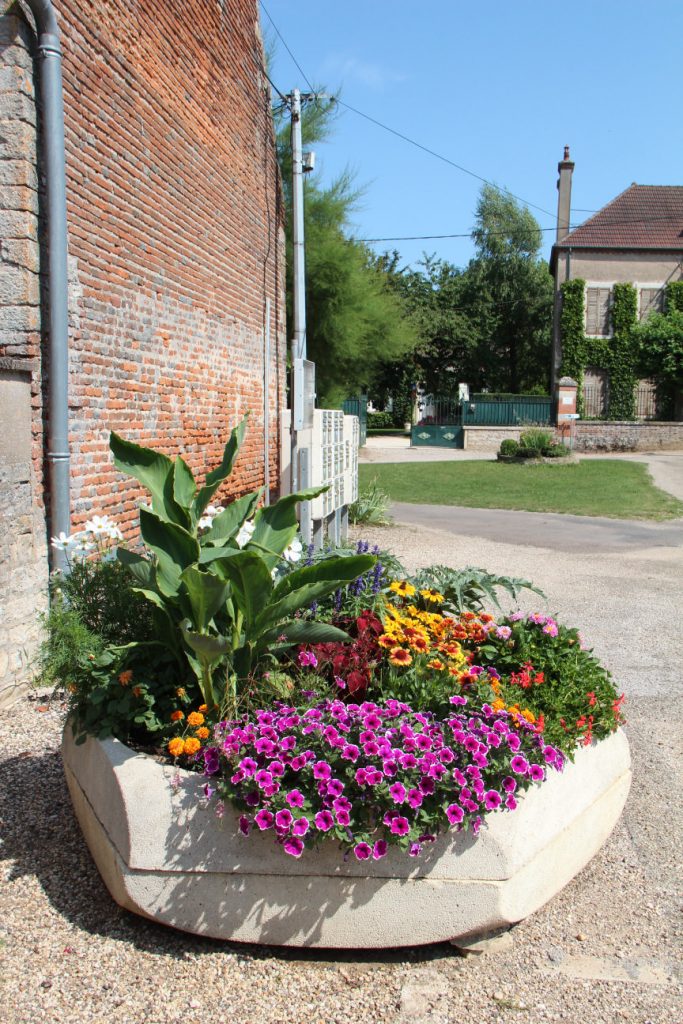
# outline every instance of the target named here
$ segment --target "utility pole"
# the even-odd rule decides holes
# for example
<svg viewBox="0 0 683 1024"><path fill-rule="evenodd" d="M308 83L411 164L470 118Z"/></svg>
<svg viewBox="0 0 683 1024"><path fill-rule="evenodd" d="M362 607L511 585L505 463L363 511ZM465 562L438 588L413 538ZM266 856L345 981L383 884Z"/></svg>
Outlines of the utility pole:
<svg viewBox="0 0 683 1024"><path fill-rule="evenodd" d="M291 358L291 493L310 487L311 477L311 454L313 419L315 400L315 365L307 359L305 284L304 209L303 175L314 169L314 153L302 153L302 138L301 121L302 103L320 98L317 94L301 94L297 88L287 97L291 115L292 183L293 295L293 331L290 350ZM301 508L300 527L305 543L310 544L312 535L312 523L309 503L303 503Z"/></svg>
<svg viewBox="0 0 683 1024"><path fill-rule="evenodd" d="M290 390L291 412L291 491L295 492L300 488L299 445L298 435L302 425L299 409L303 397L300 393L303 384L301 368L306 355L305 263L302 146L301 119L301 95L299 89L293 89L290 100L291 124L292 173L292 197L293 219L292 227L293 247L293 333L291 343L291 386Z"/></svg>

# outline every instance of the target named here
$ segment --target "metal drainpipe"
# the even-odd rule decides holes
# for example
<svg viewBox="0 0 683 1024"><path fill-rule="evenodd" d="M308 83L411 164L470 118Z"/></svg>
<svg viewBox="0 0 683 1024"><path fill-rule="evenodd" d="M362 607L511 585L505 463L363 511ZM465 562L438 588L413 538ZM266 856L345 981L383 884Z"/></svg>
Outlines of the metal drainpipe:
<svg viewBox="0 0 683 1024"><path fill-rule="evenodd" d="M49 306L48 442L50 534L70 533L70 462L68 442L68 280L64 124L60 39L56 16L50 0L25 0L35 19L38 38L37 54L42 112L42 144L45 168ZM68 570L66 553L52 550L52 565L54 569Z"/></svg>

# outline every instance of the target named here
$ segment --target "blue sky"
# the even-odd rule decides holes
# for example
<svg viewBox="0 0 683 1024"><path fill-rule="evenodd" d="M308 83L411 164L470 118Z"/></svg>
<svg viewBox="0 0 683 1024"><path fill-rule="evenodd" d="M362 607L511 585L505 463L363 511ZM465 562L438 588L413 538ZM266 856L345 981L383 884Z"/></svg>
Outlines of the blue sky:
<svg viewBox="0 0 683 1024"><path fill-rule="evenodd" d="M525 200L542 227L555 227L557 163L567 143L575 164L572 193L573 223L579 223L631 184L683 184L683 134L681 130L683 7L681 0L571 0L518 0L511 2L460 0L368 0L303 4L289 0L266 0L265 6L311 84L339 94L351 106ZM472 229L481 182L410 145L343 107L330 140L316 149L317 165L325 182L348 166L365 190L354 217L353 230L357 238L468 233ZM463 267L474 253L468 237L444 240L386 242L372 246L378 250L398 248L405 263L416 263L425 250ZM282 92L309 87L261 10L261 22L267 38L274 37L277 47L271 78ZM546 258L555 234L544 230Z"/></svg>

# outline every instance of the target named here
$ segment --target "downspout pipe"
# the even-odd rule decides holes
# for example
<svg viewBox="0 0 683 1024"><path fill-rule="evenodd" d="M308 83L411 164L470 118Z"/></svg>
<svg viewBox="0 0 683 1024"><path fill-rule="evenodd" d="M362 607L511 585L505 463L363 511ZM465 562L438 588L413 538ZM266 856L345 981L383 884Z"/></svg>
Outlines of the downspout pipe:
<svg viewBox="0 0 683 1024"><path fill-rule="evenodd" d="M50 0L24 0L34 16L37 33L37 61L42 117L42 143L46 188L46 225L47 229L49 309L48 318L49 351L47 460L50 519L50 533L54 536L70 533L70 459L68 443L68 282L65 159L64 123L60 36L54 9ZM52 549L52 568L65 571L69 568L65 552Z"/></svg>

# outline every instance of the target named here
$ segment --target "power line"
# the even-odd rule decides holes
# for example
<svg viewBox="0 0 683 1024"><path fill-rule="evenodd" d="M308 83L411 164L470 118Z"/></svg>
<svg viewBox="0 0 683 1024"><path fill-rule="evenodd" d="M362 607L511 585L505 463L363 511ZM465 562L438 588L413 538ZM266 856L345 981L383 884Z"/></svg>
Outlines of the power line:
<svg viewBox="0 0 683 1024"><path fill-rule="evenodd" d="M536 209L549 216L554 216L551 212L535 204L530 202L476 173L411 138L395 129L388 126L376 119L341 100L337 98L336 102L384 130L441 161L482 182L489 185L498 191L507 194L524 205Z"/></svg>
<svg viewBox="0 0 683 1024"><path fill-rule="evenodd" d="M263 0L259 0L261 7L268 18L274 30L284 46L302 76L306 82L311 92L314 93L315 89L306 75L278 28L264 4ZM277 90L279 94L282 98L282 94Z"/></svg>
<svg viewBox="0 0 683 1024"><path fill-rule="evenodd" d="M473 231L468 232L414 236L393 236L373 238L354 238L354 241L361 243L372 243L398 241L437 240L463 238L471 238ZM618 220L611 220L607 226L625 226L641 224L651 224L671 221L669 216L658 218L645 218ZM538 227L539 232L557 231L557 225L545 227ZM490 235L508 235L509 231L502 230L486 232ZM583 226L583 222L579 224L570 225L568 232L573 231Z"/></svg>

